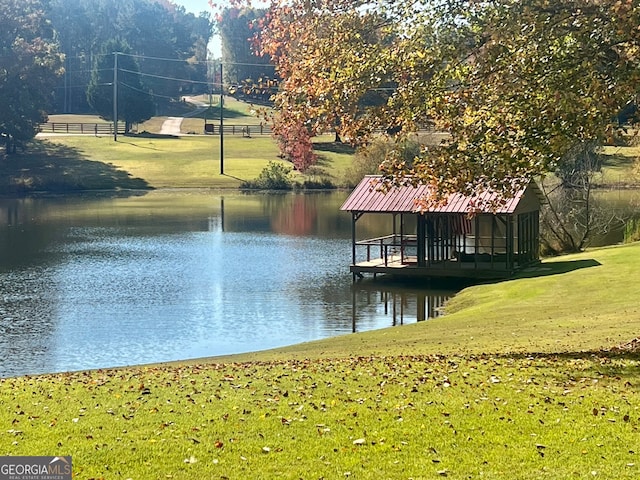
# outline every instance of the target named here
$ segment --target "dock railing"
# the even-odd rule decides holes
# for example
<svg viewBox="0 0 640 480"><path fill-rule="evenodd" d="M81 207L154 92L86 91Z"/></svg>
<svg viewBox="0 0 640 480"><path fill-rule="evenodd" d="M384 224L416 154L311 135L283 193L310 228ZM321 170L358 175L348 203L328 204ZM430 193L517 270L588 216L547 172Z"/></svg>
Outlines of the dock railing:
<svg viewBox="0 0 640 480"><path fill-rule="evenodd" d="M491 237L482 236L477 238L477 245L474 235L465 235L450 241L440 240L432 244L430 262L438 262L447 261L460 268L462 264L477 263L493 263L501 261L506 253L506 246L502 244L491 244ZM410 235L390 234L383 236L360 240L355 243L355 252L354 265L363 262L375 262L386 267L391 263L409 264L417 262L417 235Z"/></svg>
<svg viewBox="0 0 640 480"><path fill-rule="evenodd" d="M356 257L353 262L358 264L358 259L364 256L367 262L371 262L374 259L379 259L387 267L390 262L396 261L399 257L400 263L405 263L405 259L410 256L416 256L416 235L407 235L391 234L384 236L357 241L355 244L356 248ZM379 252L379 257L375 255ZM365 254L361 253L364 249ZM414 253L410 255L408 253Z"/></svg>

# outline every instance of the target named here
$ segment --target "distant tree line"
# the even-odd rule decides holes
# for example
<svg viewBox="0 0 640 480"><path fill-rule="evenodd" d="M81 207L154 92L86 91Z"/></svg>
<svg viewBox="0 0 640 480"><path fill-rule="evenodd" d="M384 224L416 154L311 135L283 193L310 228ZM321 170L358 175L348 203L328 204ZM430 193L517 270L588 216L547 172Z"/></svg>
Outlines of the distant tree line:
<svg viewBox="0 0 640 480"><path fill-rule="evenodd" d="M155 103L185 94L205 92L207 88L207 45L212 33L213 24L206 11L197 16L165 0L49 0L46 14L55 30L61 51L65 54L64 73L57 83L54 96L53 111L63 113L77 113L90 111L86 93L93 69L98 62L104 67L107 62L97 58L101 55L105 55L104 46L114 40L127 45L130 53L138 55L137 61L139 69L143 76L141 80Z"/></svg>
<svg viewBox="0 0 640 480"><path fill-rule="evenodd" d="M244 7L228 7L223 9L218 16L216 23L221 42L222 62L224 66L223 82L227 93L237 98L262 104L270 103L272 97L277 91L279 82L269 55L263 55L257 49L254 40L256 33L262 28L267 10L258 8Z"/></svg>
<svg viewBox="0 0 640 480"><path fill-rule="evenodd" d="M206 11L196 16L166 0L0 0L0 145L4 144L6 153L13 153L17 147L34 136L40 123L45 121L48 113L81 113L96 112L109 120L113 110L114 51L123 54L119 68L122 97L120 102L123 106L118 116L128 124L146 119L154 114L158 104L177 99L182 95L208 91L207 47L213 28L213 23Z"/></svg>

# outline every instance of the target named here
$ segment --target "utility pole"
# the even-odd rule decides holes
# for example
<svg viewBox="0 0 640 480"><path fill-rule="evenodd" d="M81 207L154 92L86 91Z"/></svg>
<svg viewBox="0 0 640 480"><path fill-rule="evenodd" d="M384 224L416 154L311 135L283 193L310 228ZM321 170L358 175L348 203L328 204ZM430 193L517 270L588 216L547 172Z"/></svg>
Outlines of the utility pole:
<svg viewBox="0 0 640 480"><path fill-rule="evenodd" d="M113 88L113 115L114 137L114 141L118 142L117 139L118 131L117 133L118 121L118 56L119 52L114 52L114 65Z"/></svg>
<svg viewBox="0 0 640 480"><path fill-rule="evenodd" d="M65 56L65 62L64 85L64 104L63 108L65 113L69 113L69 95L68 91L69 85L68 77L69 67L69 58ZM69 52L69 49L65 50Z"/></svg>
<svg viewBox="0 0 640 480"><path fill-rule="evenodd" d="M224 124L223 126L224 118L224 92L223 69L223 65L221 61L220 66L220 174L224 176Z"/></svg>

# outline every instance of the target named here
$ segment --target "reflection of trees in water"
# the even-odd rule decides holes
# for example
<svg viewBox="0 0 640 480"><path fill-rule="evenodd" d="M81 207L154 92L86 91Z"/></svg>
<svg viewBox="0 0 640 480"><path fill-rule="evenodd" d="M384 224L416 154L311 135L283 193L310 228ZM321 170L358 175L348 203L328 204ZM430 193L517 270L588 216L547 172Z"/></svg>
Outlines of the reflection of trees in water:
<svg viewBox="0 0 640 480"><path fill-rule="evenodd" d="M224 211L220 213L224 218L224 230L228 232L273 232L287 235L306 236L314 235L321 238L350 238L351 231L350 214L340 211L340 207L346 197L346 192L315 192L295 193L287 192L257 193L250 193L240 196L234 196L224 195Z"/></svg>
<svg viewBox="0 0 640 480"><path fill-rule="evenodd" d="M271 224L272 232L292 235L307 236L312 234L321 237L329 236L343 238L350 233L350 219L348 214L341 212L339 208L344 200L344 194L340 192L316 192L312 193L289 193L277 195L267 195L263 201L263 208L264 214L272 219Z"/></svg>
<svg viewBox="0 0 640 480"><path fill-rule="evenodd" d="M8 199L0 202L0 272L13 268L33 264L54 240L58 233L55 227L39 220L46 211L47 201L27 198L23 199Z"/></svg>
<svg viewBox="0 0 640 480"><path fill-rule="evenodd" d="M276 212L272 220L272 228L275 233L291 235L308 235L314 232L316 224L317 212L316 204L307 200L305 195L295 195L290 200L290 204Z"/></svg>

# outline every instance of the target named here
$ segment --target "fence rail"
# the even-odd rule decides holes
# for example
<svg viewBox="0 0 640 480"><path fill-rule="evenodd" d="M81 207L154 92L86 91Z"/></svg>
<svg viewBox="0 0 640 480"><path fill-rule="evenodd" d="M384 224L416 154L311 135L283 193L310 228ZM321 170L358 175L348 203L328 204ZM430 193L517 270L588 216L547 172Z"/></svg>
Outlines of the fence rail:
<svg viewBox="0 0 640 480"><path fill-rule="evenodd" d="M104 122L100 123L75 123L53 122L39 124L39 132L46 133L75 134L87 134L98 135L113 134L113 124ZM255 135L272 135L272 125L228 125L224 124L223 129L225 135L241 135L245 137ZM220 127L219 123L205 123L202 130L188 132L194 134L220 135ZM125 134L125 127L124 122L118 122L118 134ZM417 133L441 133L432 128L424 128ZM382 133L383 129L378 131Z"/></svg>
<svg viewBox="0 0 640 480"><path fill-rule="evenodd" d="M272 130L270 125L224 125L223 128L224 134L248 136L255 135L271 135ZM205 125L203 133L215 135L220 135L220 125L210 123Z"/></svg>
<svg viewBox="0 0 640 480"><path fill-rule="evenodd" d="M105 135L109 134L113 134L113 123L76 123L48 122L39 125L39 132L44 133L75 134ZM224 135L240 135L248 137L254 135L271 135L272 130L270 125L224 125ZM220 135L220 124L205 124L204 129L197 133L202 133L210 135ZM125 127L124 123L118 123L118 134L125 134Z"/></svg>
<svg viewBox="0 0 640 480"><path fill-rule="evenodd" d="M101 135L114 133L113 124L111 123L73 123L51 122L40 124L39 129L40 133L55 133L84 134ZM125 126L124 123L118 123L118 134L124 134L125 130Z"/></svg>

